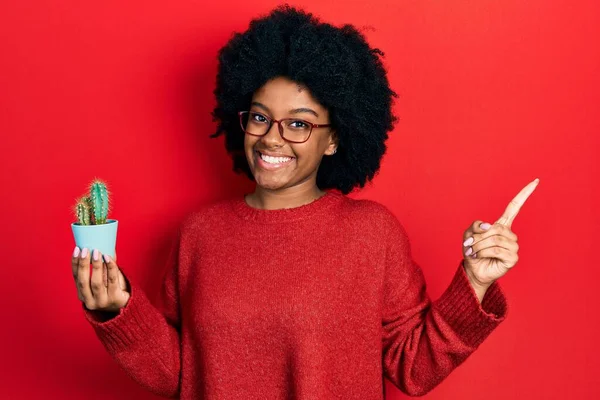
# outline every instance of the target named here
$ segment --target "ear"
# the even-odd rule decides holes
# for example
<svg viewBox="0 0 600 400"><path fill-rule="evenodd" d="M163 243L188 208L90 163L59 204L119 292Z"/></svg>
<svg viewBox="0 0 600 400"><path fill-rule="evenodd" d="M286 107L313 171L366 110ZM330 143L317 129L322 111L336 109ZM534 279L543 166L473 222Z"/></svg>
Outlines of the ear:
<svg viewBox="0 0 600 400"><path fill-rule="evenodd" d="M338 147L339 143L339 139L336 131L332 131L330 135L329 143L327 148L325 152L325 155L329 155L330 156L334 154L334 151L336 151Z"/></svg>

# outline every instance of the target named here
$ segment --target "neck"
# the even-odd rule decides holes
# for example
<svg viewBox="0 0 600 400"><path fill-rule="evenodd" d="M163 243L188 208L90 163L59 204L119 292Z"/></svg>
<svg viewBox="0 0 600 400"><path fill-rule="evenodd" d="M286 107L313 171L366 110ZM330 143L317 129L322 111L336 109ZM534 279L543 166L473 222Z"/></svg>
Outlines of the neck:
<svg viewBox="0 0 600 400"><path fill-rule="evenodd" d="M303 185L277 190L272 190L261 187L257 185L254 192L245 198L247 204L254 208L266 210L272 210L298 207L309 203L323 196L326 192L321 190L314 184L312 185Z"/></svg>

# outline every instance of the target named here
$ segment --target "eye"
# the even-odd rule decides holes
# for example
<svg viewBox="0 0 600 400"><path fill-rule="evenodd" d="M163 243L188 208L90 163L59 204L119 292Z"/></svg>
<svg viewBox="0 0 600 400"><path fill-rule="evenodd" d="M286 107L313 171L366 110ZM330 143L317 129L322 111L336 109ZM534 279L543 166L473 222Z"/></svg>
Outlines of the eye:
<svg viewBox="0 0 600 400"><path fill-rule="evenodd" d="M290 121L289 125L291 128L300 129L305 129L309 127L309 125L305 122L301 120L292 120L294 121Z"/></svg>
<svg viewBox="0 0 600 400"><path fill-rule="evenodd" d="M252 112L250 113L252 121L264 123L264 122L268 122L268 119L263 115L259 113L255 112Z"/></svg>

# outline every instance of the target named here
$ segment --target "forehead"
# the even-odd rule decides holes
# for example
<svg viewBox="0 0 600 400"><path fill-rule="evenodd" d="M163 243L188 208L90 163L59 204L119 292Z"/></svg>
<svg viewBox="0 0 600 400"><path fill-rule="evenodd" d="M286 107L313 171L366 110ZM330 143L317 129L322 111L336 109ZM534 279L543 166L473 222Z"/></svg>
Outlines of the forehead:
<svg viewBox="0 0 600 400"><path fill-rule="evenodd" d="M286 77L278 77L268 81L255 92L252 99L255 101L259 101L270 108L277 109L283 109L291 107L310 106L323 112L325 109L312 95L309 89L305 86Z"/></svg>

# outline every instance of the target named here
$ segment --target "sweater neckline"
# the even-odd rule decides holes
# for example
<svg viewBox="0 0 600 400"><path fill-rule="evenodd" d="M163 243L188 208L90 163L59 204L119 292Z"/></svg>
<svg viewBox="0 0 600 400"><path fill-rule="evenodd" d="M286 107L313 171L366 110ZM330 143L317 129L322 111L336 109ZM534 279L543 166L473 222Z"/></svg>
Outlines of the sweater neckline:
<svg viewBox="0 0 600 400"><path fill-rule="evenodd" d="M269 210L255 208L246 203L245 198L249 193L247 193L240 197L233 200L232 205L234 210L238 216L245 220L262 223L290 222L290 221L306 219L322 213L334 205L338 203L344 198L344 194L331 190L325 190L326 193L317 199L303 205L295 207Z"/></svg>

